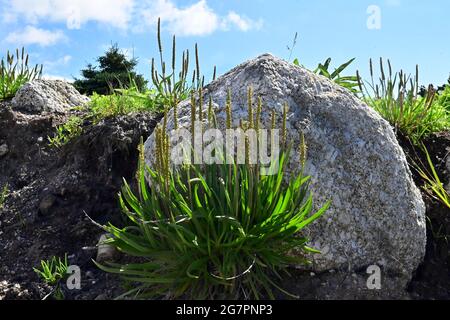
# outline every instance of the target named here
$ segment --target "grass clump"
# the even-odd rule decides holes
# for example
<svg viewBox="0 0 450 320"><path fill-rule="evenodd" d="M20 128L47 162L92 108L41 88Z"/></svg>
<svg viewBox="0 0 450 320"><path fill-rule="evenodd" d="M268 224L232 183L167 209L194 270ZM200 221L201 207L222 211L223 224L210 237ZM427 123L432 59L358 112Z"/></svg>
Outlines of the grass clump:
<svg viewBox="0 0 450 320"><path fill-rule="evenodd" d="M389 59L387 73L385 71L385 66L382 59L380 59L380 74L378 84L374 79L374 73L372 60L370 60L370 72L371 78L370 82L364 82L359 79L359 84L363 99L367 104L373 108L385 119L391 124L396 131L399 131L411 140L415 145L419 145L422 140L431 134L443 131L450 127L450 119L449 110L442 104L443 102L432 87L430 86L424 97L418 95L419 83L419 76L418 67L416 67L416 73L412 76L408 76L402 71L393 73Z"/></svg>
<svg viewBox="0 0 450 320"><path fill-rule="evenodd" d="M82 132L82 125L84 120L80 117L76 116L71 116L67 122L61 125L57 126L56 131L53 137L48 137L49 145L50 147L54 147L59 148L65 145L74 138L79 136Z"/></svg>
<svg viewBox="0 0 450 320"><path fill-rule="evenodd" d="M62 279L66 277L68 265L67 258L66 254L64 259L58 258L55 256L48 260L41 260L41 268L32 268L44 282L50 285L55 285Z"/></svg>
<svg viewBox="0 0 450 320"><path fill-rule="evenodd" d="M36 65L33 67L29 67L29 55L25 53L25 49L22 47L21 52L17 48L15 54L8 51L6 57L1 60L0 65L0 100L3 100L13 98L19 89L26 83L35 79L41 78L43 66L41 65Z"/></svg>
<svg viewBox="0 0 450 320"><path fill-rule="evenodd" d="M246 164L221 164L203 165L185 164L172 171L169 160L170 150L168 137L163 124L156 129L155 170L144 165L143 144L140 145L140 161L137 180L139 192L134 193L126 181L119 197L121 209L131 223L123 229L110 224L101 227L112 236L107 242L126 254L139 258L139 263L98 265L104 271L120 274L135 287L123 295L144 298L153 297L205 299L222 298L274 298L273 288L286 292L276 283L292 264L308 264L306 253L318 252L306 245L308 239L297 234L323 214L328 207L328 203L315 213L312 208L313 199L309 189L309 178L301 173L286 181L284 170L289 160L290 148L286 148L278 158L278 168L275 175L262 175L259 165L249 165L248 139L246 143ZM261 100L256 112L249 112L248 127L259 128L259 121L252 118L260 115ZM231 101L227 101L227 124L231 119ZM201 119L202 113L193 107L193 119ZM295 249L302 253L295 256L288 253ZM149 178L151 187L146 183L146 174ZM210 109L207 116L214 118ZM301 152L307 149L302 147Z"/></svg>
<svg viewBox="0 0 450 320"><path fill-rule="evenodd" d="M140 91L137 87L133 86L134 87L119 89L115 89L113 94L109 95L100 95L95 93L91 96L91 100L88 107L88 117L92 117L96 121L109 117L123 115L138 112L158 111L156 100L154 98L154 91L147 90L146 92Z"/></svg>
<svg viewBox="0 0 450 320"><path fill-rule="evenodd" d="M327 78L333 81L337 84L347 89L353 93L359 93L358 86L358 78L356 75L348 76L342 76L341 73L351 65L355 59L355 58L349 60L341 65L333 71L330 71L331 58L328 58L323 64L319 63L318 67L314 71L314 72Z"/></svg>
<svg viewBox="0 0 450 320"><path fill-rule="evenodd" d="M348 76L343 76L341 75L353 62L356 59L354 58L344 63L339 66L333 71L330 70L332 58L328 58L324 63L319 63L317 67L312 71L315 73L323 76L329 79L339 85L347 89L355 94L359 93L358 77L356 75ZM300 66L300 63L298 59L295 59L293 62L295 65Z"/></svg>
<svg viewBox="0 0 450 320"><path fill-rule="evenodd" d="M64 298L64 295L60 287L60 282L66 278L67 278L68 262L66 253L64 259L54 256L48 260L41 260L41 264L40 268L32 268L42 280L47 284L54 287L54 290L49 294L53 294L54 297L59 300ZM47 295L44 299L48 297Z"/></svg>
<svg viewBox="0 0 450 320"><path fill-rule="evenodd" d="M438 98L438 103L442 106L448 111L446 112L450 112L450 85L446 85L443 90L443 91L439 93Z"/></svg>
<svg viewBox="0 0 450 320"><path fill-rule="evenodd" d="M422 145L422 149L425 155L427 164L413 162L413 166L423 180L424 181L423 190L429 194L429 195L443 204L450 209L450 194L445 188L436 170L432 160L428 151L424 145Z"/></svg>

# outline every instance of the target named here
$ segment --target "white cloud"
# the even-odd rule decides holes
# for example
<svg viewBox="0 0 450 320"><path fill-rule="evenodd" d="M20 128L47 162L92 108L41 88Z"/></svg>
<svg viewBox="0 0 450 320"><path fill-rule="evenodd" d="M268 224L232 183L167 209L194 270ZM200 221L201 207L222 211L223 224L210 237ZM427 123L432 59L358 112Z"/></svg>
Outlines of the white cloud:
<svg viewBox="0 0 450 320"><path fill-rule="evenodd" d="M69 82L73 82L74 80L73 79L58 75L62 69L60 69L68 65L72 59L72 55L65 55L61 57L54 60L48 60L43 62L44 68L44 74L42 77L43 79L54 80L61 80Z"/></svg>
<svg viewBox="0 0 450 320"><path fill-rule="evenodd" d="M32 24L36 24L42 21L50 22L65 23L68 29L78 29L87 22L92 21L103 23L121 28L127 28L133 8L134 0L38 0L5 0L2 6L4 7L3 16L8 18L8 21L20 19Z"/></svg>
<svg viewBox="0 0 450 320"><path fill-rule="evenodd" d="M58 80L65 81L71 83L75 82L73 78L68 78L63 76L47 74L43 74L45 75L42 75L42 79L49 80Z"/></svg>
<svg viewBox="0 0 450 320"><path fill-rule="evenodd" d="M205 0L201 0L196 3L184 8L178 8L171 0L158 0L154 1L148 1L141 3L136 11L140 15L138 28L138 31L147 30L150 25L153 26L160 17L164 28L178 36L198 36L211 34L219 28L220 24L220 20L218 16L207 4Z"/></svg>
<svg viewBox="0 0 450 320"><path fill-rule="evenodd" d="M239 29L240 31L244 31L245 32L253 29L258 30L262 28L263 24L262 18L256 21L254 21L244 16L242 16L233 11L232 11L228 13L228 14L223 20L223 22L222 27L227 30L229 29L229 25L233 25Z"/></svg>
<svg viewBox="0 0 450 320"><path fill-rule="evenodd" d="M44 47L47 46L53 45L59 42L64 41L67 39L63 32L61 30L57 30L53 31L37 28L33 26L28 26L21 30L12 32L7 35L5 39L6 42L11 43L18 45L27 45L36 44Z"/></svg>
<svg viewBox="0 0 450 320"><path fill-rule="evenodd" d="M3 19L3 23L18 22L36 26L43 22L50 23L64 23L68 29L79 29L88 22L96 22L122 29L130 29L134 31L147 31L155 26L158 17L162 19L164 29L179 36L205 36L219 30L226 31L232 28L242 31L246 31L262 28L262 19L256 21L232 11L224 15L219 14L209 6L207 0L199 0L187 6L180 6L173 0L38 0L0 0L0 15Z"/></svg>
<svg viewBox="0 0 450 320"><path fill-rule="evenodd" d="M217 14L213 9L209 7L206 0L201 0L189 6L182 8L176 6L172 0L157 0L155 1L148 1L140 4L136 11L140 13L139 24L135 30L139 31L146 30L149 25L154 26L158 18L161 18L163 28L178 36L202 36L211 34L217 30L221 30L225 31L230 29L230 26L234 26L243 31L248 31L252 29L259 29L262 25L262 20L254 21L246 17L241 16L235 12L231 11L224 17Z"/></svg>
<svg viewBox="0 0 450 320"><path fill-rule="evenodd" d="M64 55L64 56L59 58L55 60L49 61L45 61L44 64L46 70L54 70L62 66L67 66L70 62L72 60L72 56L70 55Z"/></svg>

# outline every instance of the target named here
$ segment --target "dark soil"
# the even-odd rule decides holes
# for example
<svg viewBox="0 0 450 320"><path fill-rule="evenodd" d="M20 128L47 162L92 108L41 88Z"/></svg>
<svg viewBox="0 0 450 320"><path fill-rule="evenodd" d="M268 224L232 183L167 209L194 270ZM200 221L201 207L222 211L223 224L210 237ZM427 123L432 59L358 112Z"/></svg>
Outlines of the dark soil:
<svg viewBox="0 0 450 320"><path fill-rule="evenodd" d="M422 299L426 300L443 299L450 300L450 258L449 251L450 229L450 209L432 197L428 193L421 189L426 206L427 224L427 243L425 259L408 285L407 292L398 289L395 275L383 275L382 282L382 290L368 290L366 286L367 275L364 270L349 273L345 270L334 270L317 274L296 270L291 270L291 274L296 279L286 278L282 283L282 287L291 293L298 295L302 299L391 299ZM450 131L431 136L423 142L426 147L435 166L439 176L444 184L450 187L450 174L449 170L450 158ZM412 164L417 163L423 163L425 169L427 164L425 156L422 152L403 136L398 135L398 139L407 157L416 186L423 187L423 182ZM284 295L277 298L286 298Z"/></svg>
<svg viewBox="0 0 450 320"><path fill-rule="evenodd" d="M66 299L108 299L116 297L124 291L118 277L101 272L91 261L96 257L98 240L103 231L91 223L87 215L99 223L110 221L117 224L123 223L117 204L117 194L122 185L122 178L133 182L137 158L137 146L141 136L145 139L149 136L159 119L151 114L138 114L106 119L97 124L86 121L83 125L83 133L61 149L48 147L47 137L54 134L55 126L66 121L70 114L25 115L11 111L7 103L0 103L0 146L7 144L7 153L0 156L0 189L7 183L10 191L0 212L0 299L43 299L52 289L42 283L32 268L38 266L42 259L69 254L69 264L78 265L82 272L82 289L70 291L63 288ZM429 221L427 225L428 244L425 260L409 285L408 292L401 291L388 281L380 291L364 290L367 277L364 270L349 272L345 270L334 270L320 274L291 270L293 277L283 281L282 287L304 299L450 299L450 261L448 239L450 235L450 210L422 191L426 204ZM430 137L425 143L444 183L448 184L450 175L446 163L450 149L450 132ZM398 138L409 160L426 162L422 154L403 137ZM412 170L417 186L422 186L421 178Z"/></svg>
<svg viewBox="0 0 450 320"><path fill-rule="evenodd" d="M426 205L427 225L427 244L425 260L419 268L408 289L412 297L418 299L450 299L450 253L449 249L450 231L450 209L432 197L426 192L422 190L422 195ZM425 145L436 168L438 175L445 186L449 186L449 182L450 174L449 170L450 158L450 131L432 136L424 141ZM409 163L423 163L425 168L427 168L427 162L425 156L418 148L414 148L410 142L403 137L399 137L399 141L407 155ZM411 168L415 182L419 186L423 185L421 178L413 168Z"/></svg>
<svg viewBox="0 0 450 320"><path fill-rule="evenodd" d="M137 162L137 148L141 135L145 140L158 122L152 114L139 114L107 119L97 124L85 122L82 135L60 149L48 146L47 137L54 134L55 126L65 121L69 115L46 115L32 116L13 112L7 105L1 105L0 110L0 145L4 144L8 145L8 153L0 158L0 188L7 184L10 191L0 212L0 299L40 299L50 292L50 288L44 286L32 268L38 266L41 260L50 258L54 255L62 257L67 253L70 263L79 266L82 272L82 290L66 291L66 299L83 299L108 298L117 296L121 288L117 277L105 274L92 264L91 260L97 253L96 245L103 231L90 222L86 215L100 223L109 221L120 222L121 217L117 203L117 194L122 184L122 177L132 182Z"/></svg>

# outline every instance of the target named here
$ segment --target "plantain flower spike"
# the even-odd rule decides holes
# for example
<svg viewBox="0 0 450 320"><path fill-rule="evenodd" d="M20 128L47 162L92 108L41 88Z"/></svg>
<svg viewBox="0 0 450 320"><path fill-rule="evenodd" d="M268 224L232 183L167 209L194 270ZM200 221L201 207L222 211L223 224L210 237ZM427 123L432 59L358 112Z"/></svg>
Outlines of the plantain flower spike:
<svg viewBox="0 0 450 320"><path fill-rule="evenodd" d="M175 101L173 109L174 111L174 123L175 129L176 131L179 127L178 122L178 109L177 111L178 106L177 101ZM176 97L176 93L175 96L175 100L177 100Z"/></svg>
<svg viewBox="0 0 450 320"><path fill-rule="evenodd" d="M272 110L271 117L271 129L274 130L276 126L276 117L275 110Z"/></svg>
<svg viewBox="0 0 450 320"><path fill-rule="evenodd" d="M286 125L288 109L288 105L286 102L283 108L283 112L282 129L282 142L283 146L285 146L287 139L287 130Z"/></svg>
<svg viewBox="0 0 450 320"><path fill-rule="evenodd" d="M231 91L232 90L228 89L226 105L226 127L227 129L231 129L232 127L232 114L231 95Z"/></svg>
<svg viewBox="0 0 450 320"><path fill-rule="evenodd" d="M163 127L163 129L162 129L164 134L166 133L167 127L168 115L167 106L165 106L164 109Z"/></svg>
<svg viewBox="0 0 450 320"><path fill-rule="evenodd" d="M260 126L260 121L262 109L262 99L259 95L258 99L257 114L256 112L255 127L256 131L259 132Z"/></svg>
<svg viewBox="0 0 450 320"><path fill-rule="evenodd" d="M166 190L168 190L169 183L170 179L170 149L169 138L168 134L164 133L164 161L164 179L165 177Z"/></svg>
<svg viewBox="0 0 450 320"><path fill-rule="evenodd" d="M175 74L176 62L176 37L177 36L173 35L172 52L172 66L173 74Z"/></svg>
<svg viewBox="0 0 450 320"><path fill-rule="evenodd" d="M249 136L247 135L245 135L245 164L248 165L250 164L250 149Z"/></svg>
<svg viewBox="0 0 450 320"><path fill-rule="evenodd" d="M300 163L302 167L302 170L305 166L307 157L307 146L303 132L301 132L300 135L300 147L299 149Z"/></svg>
<svg viewBox="0 0 450 320"><path fill-rule="evenodd" d="M249 123L248 128L251 129L253 128L253 117L252 100L253 91L252 87L249 87L248 90L248 121Z"/></svg>
<svg viewBox="0 0 450 320"><path fill-rule="evenodd" d="M194 135L195 128L196 114L196 103L194 93L193 91L191 94L191 130L192 138Z"/></svg>
<svg viewBox="0 0 450 320"><path fill-rule="evenodd" d="M161 136L161 125L160 127L159 123L155 129L155 145L156 143L155 149L156 157L155 170L157 171L161 171L162 165L161 167L162 159L162 152L160 134Z"/></svg>
<svg viewBox="0 0 450 320"><path fill-rule="evenodd" d="M200 67L199 58L198 45L196 42L195 46L195 50L196 68L196 72L197 88L201 87L200 86Z"/></svg>
<svg viewBox="0 0 450 320"><path fill-rule="evenodd" d="M202 122L203 122L203 109L202 111L203 105L203 96L202 87L200 87L199 90L199 121Z"/></svg>

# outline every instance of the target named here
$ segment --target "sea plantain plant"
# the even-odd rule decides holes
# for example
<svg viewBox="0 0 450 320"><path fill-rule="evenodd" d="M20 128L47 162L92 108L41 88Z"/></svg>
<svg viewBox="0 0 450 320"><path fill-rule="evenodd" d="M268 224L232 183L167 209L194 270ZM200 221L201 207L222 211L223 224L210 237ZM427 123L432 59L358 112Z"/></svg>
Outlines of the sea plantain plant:
<svg viewBox="0 0 450 320"><path fill-rule="evenodd" d="M125 254L139 258L136 263L122 264L111 263L103 265L95 262L103 271L119 274L134 287L123 295L144 298L181 298L202 299L225 298L275 298L274 287L287 294L277 283L283 274L288 274L288 267L294 264L308 264L307 254L319 252L307 246L308 239L298 233L327 211L329 202L317 211L313 212L313 198L309 188L309 177L303 174L303 170L296 176L285 180L285 169L288 162L291 148L284 149L279 156L274 176L261 174L259 165L249 164L248 143L246 139L246 164L181 165L172 171L169 162L170 147L165 125L159 125L156 130L155 168L145 167L142 142L139 148L140 156L137 178L138 192L134 192L126 180L119 196L120 205L130 224L124 227L118 227L110 223L101 227L112 236L106 241ZM259 99L258 108L254 113L250 93L248 128L258 128L262 103ZM303 168L306 155L306 146L303 142L299 150L301 162L299 166ZM227 99L227 126L231 127L231 100ZM203 117L201 108L192 107L193 120ZM208 117L216 118L209 103ZM146 175L150 181L150 187L146 181ZM298 254L290 254L294 248ZM287 111L285 107L284 120Z"/></svg>
<svg viewBox="0 0 450 320"><path fill-rule="evenodd" d="M14 97L16 93L25 83L41 77L43 66L41 65L35 65L32 69L29 65L29 55L25 53L25 49L23 47L20 52L16 48L16 54L7 52L6 58L2 59L0 63L0 100L8 99Z"/></svg>

